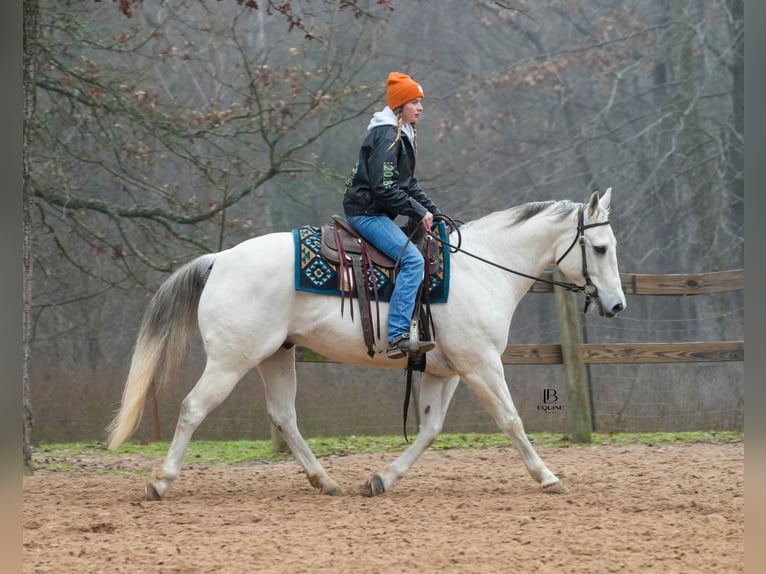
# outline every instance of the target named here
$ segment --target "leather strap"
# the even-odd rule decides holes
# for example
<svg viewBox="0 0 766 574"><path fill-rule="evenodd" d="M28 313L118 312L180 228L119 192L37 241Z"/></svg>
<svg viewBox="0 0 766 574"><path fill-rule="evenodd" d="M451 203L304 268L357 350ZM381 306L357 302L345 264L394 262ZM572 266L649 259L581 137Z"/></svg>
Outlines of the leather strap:
<svg viewBox="0 0 766 574"><path fill-rule="evenodd" d="M353 270L356 287L356 291L359 304L361 322L365 344L367 347L369 356L373 357L375 353L374 348L374 339L372 321L370 310L370 304L367 286L367 280L364 273L362 257L354 254L351 258L351 266ZM351 300L351 305L353 309L353 303Z"/></svg>

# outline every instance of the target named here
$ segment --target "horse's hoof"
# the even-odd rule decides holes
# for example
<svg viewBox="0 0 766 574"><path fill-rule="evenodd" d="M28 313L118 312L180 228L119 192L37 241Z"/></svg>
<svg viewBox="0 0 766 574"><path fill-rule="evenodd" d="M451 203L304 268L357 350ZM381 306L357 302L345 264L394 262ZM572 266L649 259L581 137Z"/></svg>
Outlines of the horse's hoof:
<svg viewBox="0 0 766 574"><path fill-rule="evenodd" d="M562 485L560 481L558 481L548 485L542 486L542 491L547 494L564 494L568 492L566 488Z"/></svg>
<svg viewBox="0 0 766 574"><path fill-rule="evenodd" d="M362 488L362 495L366 497L371 497L383 494L385 492L385 488L382 479L376 473L368 480Z"/></svg>
<svg viewBox="0 0 766 574"><path fill-rule="evenodd" d="M342 490L338 487L337 486L333 487L330 487L326 489L322 489L319 493L329 496L342 496L343 494Z"/></svg>
<svg viewBox="0 0 766 574"><path fill-rule="evenodd" d="M145 499L151 501L161 501L161 496L155 487L151 484L147 484L145 488Z"/></svg>

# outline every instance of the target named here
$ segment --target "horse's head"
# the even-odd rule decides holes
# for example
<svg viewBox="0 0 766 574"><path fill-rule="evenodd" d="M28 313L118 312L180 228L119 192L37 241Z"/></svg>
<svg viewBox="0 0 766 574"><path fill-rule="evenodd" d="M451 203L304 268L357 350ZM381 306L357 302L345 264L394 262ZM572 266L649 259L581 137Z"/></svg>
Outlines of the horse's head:
<svg viewBox="0 0 766 574"><path fill-rule="evenodd" d="M580 209L578 215L577 238L574 243L568 243L562 247L562 255L557 258L557 264L563 273L578 284L584 286L585 293L596 306L600 315L611 318L624 309L626 305L618 267L616 251L616 240L608 220L611 196L611 187L600 198L598 191L592 194L587 204Z"/></svg>

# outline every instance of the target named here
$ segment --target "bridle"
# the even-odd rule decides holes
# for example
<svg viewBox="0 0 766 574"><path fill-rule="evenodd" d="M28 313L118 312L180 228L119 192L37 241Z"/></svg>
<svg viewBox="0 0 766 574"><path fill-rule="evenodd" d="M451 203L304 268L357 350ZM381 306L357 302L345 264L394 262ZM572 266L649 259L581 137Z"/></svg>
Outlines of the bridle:
<svg viewBox="0 0 766 574"><path fill-rule="evenodd" d="M453 245L443 240L437 234L429 233L433 238L450 248L452 253L461 252L471 257L510 273L559 287L571 292L582 292L585 296L585 302L583 312L587 314L592 298L598 298L598 289L592 281L588 270L585 246L584 232L588 229L610 224L609 220L596 223L584 224L584 213L585 205L581 204L578 210L577 229L577 234L568 248L556 262L557 267L579 241L582 255L582 274L585 282L582 286L569 282L562 282L541 277L536 277L508 268L469 252L461 248L462 239L458 222L442 214L435 215L434 220L443 221L451 228L458 232L458 245Z"/></svg>
<svg viewBox="0 0 766 574"><path fill-rule="evenodd" d="M584 224L584 205L581 205L578 212L577 234L575 238L563 255L556 261L557 267L563 259L568 255L576 243L580 243L582 258L582 273L585 283L583 286L575 286L577 291L582 291L585 295L585 303L583 312L586 313L590 305L592 297L597 299L598 295L598 289L592 281L588 270L585 246L585 241L584 232L588 229L609 224L609 220L597 223Z"/></svg>

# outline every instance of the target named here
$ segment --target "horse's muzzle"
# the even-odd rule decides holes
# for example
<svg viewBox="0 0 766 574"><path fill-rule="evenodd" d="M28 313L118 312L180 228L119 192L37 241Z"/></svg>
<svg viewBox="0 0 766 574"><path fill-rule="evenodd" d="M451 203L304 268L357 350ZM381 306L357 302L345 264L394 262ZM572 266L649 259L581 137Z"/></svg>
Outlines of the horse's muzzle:
<svg viewBox="0 0 766 574"><path fill-rule="evenodd" d="M612 318L614 317L624 309L625 305L622 303L617 303L610 309L609 310L604 312L604 316L608 318Z"/></svg>
<svg viewBox="0 0 766 574"><path fill-rule="evenodd" d="M605 306L604 301L597 295L592 297L592 301L596 302L598 310L600 316L608 318L613 318L625 309L625 304L621 301L615 304L610 307Z"/></svg>

